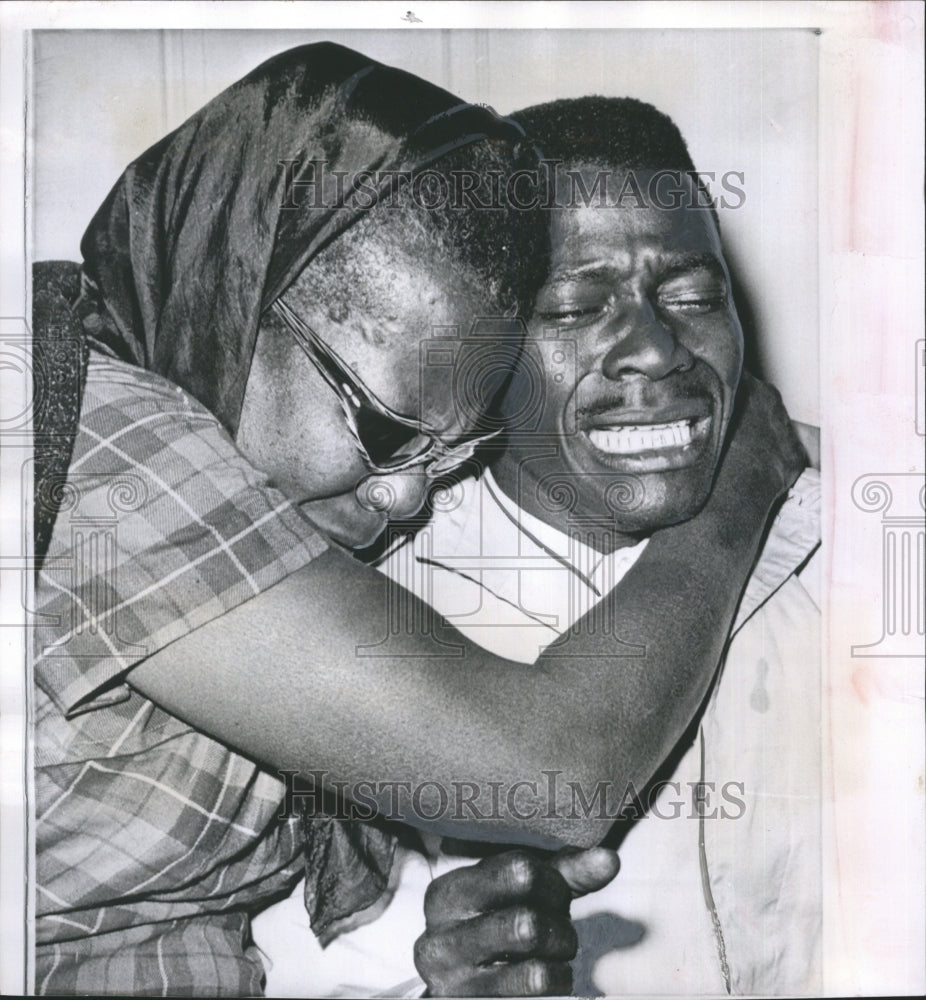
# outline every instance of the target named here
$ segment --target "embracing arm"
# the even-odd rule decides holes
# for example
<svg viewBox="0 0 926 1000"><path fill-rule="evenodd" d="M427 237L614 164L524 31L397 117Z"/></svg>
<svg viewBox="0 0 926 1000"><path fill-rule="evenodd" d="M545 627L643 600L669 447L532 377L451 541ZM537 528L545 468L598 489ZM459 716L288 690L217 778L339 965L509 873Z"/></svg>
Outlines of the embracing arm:
<svg viewBox="0 0 926 1000"><path fill-rule="evenodd" d="M576 784L587 801L604 778L612 783L609 801L616 804L629 781L639 788L649 779L689 723L708 688L773 505L799 472L797 445L782 432L775 448L756 450L774 417L781 428L788 422L776 393L754 390L706 508L694 520L657 533L622 585L532 666L494 657L435 620L433 633L391 635L388 655L358 655L358 645L373 647L386 635L387 579L333 550L269 590L135 666L129 680L138 690L193 725L274 769L325 773L326 784L347 783L348 797L371 799L392 816L401 781L410 785L401 819L448 835L546 845L597 843L611 825L610 808L575 811ZM639 644L645 654L628 656L625 644ZM416 621L427 620L428 610L415 606ZM606 625L619 620L619 639Z"/></svg>

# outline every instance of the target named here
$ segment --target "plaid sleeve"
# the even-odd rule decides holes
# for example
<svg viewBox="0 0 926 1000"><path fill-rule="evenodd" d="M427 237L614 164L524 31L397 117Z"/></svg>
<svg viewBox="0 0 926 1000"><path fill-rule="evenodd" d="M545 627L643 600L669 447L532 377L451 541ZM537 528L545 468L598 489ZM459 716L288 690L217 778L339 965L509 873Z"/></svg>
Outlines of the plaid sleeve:
<svg viewBox="0 0 926 1000"><path fill-rule="evenodd" d="M68 716L123 700L130 695L124 682L127 671L140 660L274 585L321 554L327 545L303 514L246 461L215 417L180 389L159 376L98 354L92 353L77 440L67 477L53 486L60 508L46 562L37 584L36 682Z"/></svg>

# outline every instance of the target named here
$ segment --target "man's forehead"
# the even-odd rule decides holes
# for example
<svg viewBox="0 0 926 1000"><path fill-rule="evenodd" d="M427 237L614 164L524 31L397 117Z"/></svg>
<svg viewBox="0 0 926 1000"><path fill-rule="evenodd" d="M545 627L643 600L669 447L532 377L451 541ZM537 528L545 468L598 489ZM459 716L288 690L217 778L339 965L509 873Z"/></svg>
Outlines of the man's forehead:
<svg viewBox="0 0 926 1000"><path fill-rule="evenodd" d="M564 280L574 276L586 278L607 277L600 269L610 266L623 270L632 265L636 256L643 252L658 254L667 267L709 268L725 273L725 262L718 232L709 208L684 200L679 204L658 204L651 198L625 198L617 202L595 197L586 204L581 198L577 204L563 203L551 210L551 281ZM639 172L638 181L645 187L647 173ZM595 168L583 168L581 173L595 176Z"/></svg>

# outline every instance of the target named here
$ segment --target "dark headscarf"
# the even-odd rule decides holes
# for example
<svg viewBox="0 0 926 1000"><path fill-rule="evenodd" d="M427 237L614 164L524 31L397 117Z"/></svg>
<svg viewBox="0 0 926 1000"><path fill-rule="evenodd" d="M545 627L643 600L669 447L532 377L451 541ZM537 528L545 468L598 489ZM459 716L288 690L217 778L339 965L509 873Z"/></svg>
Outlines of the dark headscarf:
<svg viewBox="0 0 926 1000"><path fill-rule="evenodd" d="M516 143L524 137L519 127L406 72L386 66L334 43L301 46L272 58L225 91L130 164L88 226L82 242L84 294L77 308L92 339L131 363L159 372L192 393L233 432L237 426L260 316L322 248L351 225L369 204L349 187L340 206L334 192L335 172L419 171L445 153L490 136ZM327 186L314 189L315 161L324 161Z"/></svg>

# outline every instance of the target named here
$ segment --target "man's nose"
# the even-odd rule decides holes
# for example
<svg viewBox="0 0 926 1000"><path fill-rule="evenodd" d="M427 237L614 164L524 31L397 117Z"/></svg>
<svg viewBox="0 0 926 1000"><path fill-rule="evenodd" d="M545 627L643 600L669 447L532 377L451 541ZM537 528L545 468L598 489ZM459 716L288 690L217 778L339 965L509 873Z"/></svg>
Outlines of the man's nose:
<svg viewBox="0 0 926 1000"><path fill-rule="evenodd" d="M686 371L694 365L694 358L689 349L679 342L672 330L660 317L649 299L621 303L605 329L608 345L602 363L602 372L606 378L614 380L633 374L641 374L654 381L662 378L674 371Z"/></svg>
<svg viewBox="0 0 926 1000"><path fill-rule="evenodd" d="M402 472L370 475L359 484L356 490L357 499L361 506L368 510L384 513L391 519L399 519L409 517L421 509L425 501L429 480L420 469L413 468Z"/></svg>

